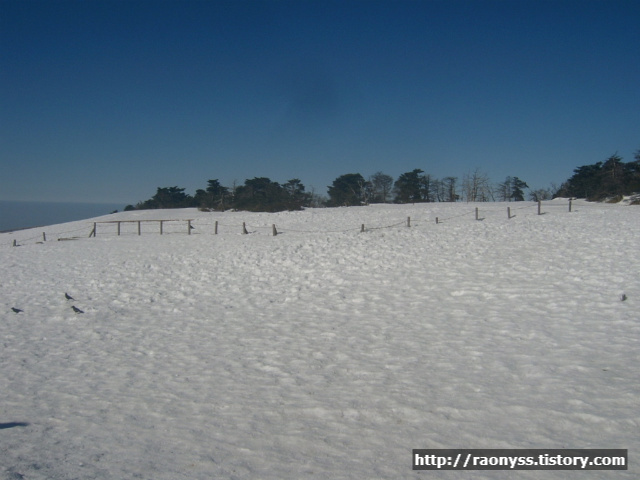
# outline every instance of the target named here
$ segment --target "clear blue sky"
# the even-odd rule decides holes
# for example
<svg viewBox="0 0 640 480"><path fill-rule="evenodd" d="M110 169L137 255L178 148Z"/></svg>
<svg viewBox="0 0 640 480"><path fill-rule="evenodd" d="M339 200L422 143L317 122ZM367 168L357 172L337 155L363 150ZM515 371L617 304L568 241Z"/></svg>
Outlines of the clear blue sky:
<svg viewBox="0 0 640 480"><path fill-rule="evenodd" d="M418 167L438 178L463 175L478 168L496 182L516 175L536 189L565 181L576 167L603 160L617 151L627 162L640 147L640 0L504 1L473 0L389 1L272 1L0 0L0 200L20 200L134 203L152 197L157 187L180 186L191 194L216 177L226 186L261 175L283 183L294 177L323 195L336 176L357 172L366 177L380 170L394 177Z"/></svg>

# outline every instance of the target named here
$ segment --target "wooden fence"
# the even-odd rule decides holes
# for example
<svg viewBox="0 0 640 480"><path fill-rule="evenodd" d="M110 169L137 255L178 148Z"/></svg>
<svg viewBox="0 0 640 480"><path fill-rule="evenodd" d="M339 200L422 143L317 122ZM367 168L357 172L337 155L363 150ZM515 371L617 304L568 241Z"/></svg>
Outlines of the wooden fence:
<svg viewBox="0 0 640 480"><path fill-rule="evenodd" d="M159 223L159 233L162 235L164 231L164 223L169 222L186 222L186 230L188 235L190 235L193 228L191 223L194 219L170 219L166 220L120 220L96 222L93 223L93 228L88 237L97 237L97 228L99 224L117 224L117 235L121 236L121 224L137 224L137 234L141 235L142 228L141 227L142 223Z"/></svg>
<svg viewBox="0 0 640 480"><path fill-rule="evenodd" d="M196 227L192 224L194 219L143 219L139 220L117 220L93 222L89 237L96 237L100 235L114 235L113 229L101 230L99 226L115 225L116 229L115 233L117 236L135 233L139 236L144 234L142 226L146 224L157 224L157 232L161 235L165 233L185 233L190 236ZM396 228L401 226L412 227L412 218L407 216L406 220L389 225L377 226L368 226L361 224L357 227L334 230L318 230L312 231L286 228L282 231L289 232L312 233L343 233L357 231L362 233L375 230L389 228ZM496 212L495 208L490 207L491 203L487 203L485 207L476 207L463 213L443 218L435 217L435 224L441 224L460 217L475 215L475 221L481 221L486 219L480 213L487 212ZM249 234L261 229L269 229L272 236L276 236L280 233L276 225L255 227L250 232L246 223L231 225L223 225L216 221L213 225L213 234L217 235L219 231L219 226L239 228L241 234ZM515 211L537 207L537 215L543 215L542 202L539 201L533 204L529 203L519 207L506 206L507 220L516 217ZM43 231L41 236L25 238L20 240L13 239L13 246L19 246L28 242L43 243L47 241L47 234ZM59 232L57 240L74 240L87 237L83 236L67 236L63 237L60 235L68 232ZM168 223L183 225L177 232L174 227L170 232L165 232L165 226ZM122 230L124 225L135 225L137 230L126 229ZM568 199L568 211L573 212L572 199ZM557 207L563 205L553 204L549 206ZM86 229L77 229L69 232L74 232ZM198 224L198 227L211 224Z"/></svg>

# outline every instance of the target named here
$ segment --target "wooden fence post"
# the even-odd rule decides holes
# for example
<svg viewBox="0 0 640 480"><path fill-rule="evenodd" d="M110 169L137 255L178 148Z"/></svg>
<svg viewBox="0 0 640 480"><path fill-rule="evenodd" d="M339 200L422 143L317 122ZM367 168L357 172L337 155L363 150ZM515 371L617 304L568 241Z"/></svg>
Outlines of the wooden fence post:
<svg viewBox="0 0 640 480"><path fill-rule="evenodd" d="M477 206L475 209L475 219L478 220L479 220L479 210Z"/></svg>
<svg viewBox="0 0 640 480"><path fill-rule="evenodd" d="M43 238L43 242L46 242L46 234L44 231L42 234Z"/></svg>
<svg viewBox="0 0 640 480"><path fill-rule="evenodd" d="M138 236L142 235L141 234L141 221L138 220L137 222L138 232Z"/></svg>
<svg viewBox="0 0 640 480"><path fill-rule="evenodd" d="M435 219L435 223L438 224L439 224L439 219L437 216Z"/></svg>
<svg viewBox="0 0 640 480"><path fill-rule="evenodd" d="M121 221L117 221L117 235L120 236L121 232Z"/></svg>
<svg viewBox="0 0 640 480"><path fill-rule="evenodd" d="M361 231L360 231L361 233L365 232L365 226L363 223L361 226Z"/></svg>
<svg viewBox="0 0 640 480"><path fill-rule="evenodd" d="M215 221L214 234L217 235L218 233L218 221Z"/></svg>
<svg viewBox="0 0 640 480"><path fill-rule="evenodd" d="M542 201L538 200L538 215L541 215L541 202Z"/></svg>
<svg viewBox="0 0 640 480"><path fill-rule="evenodd" d="M16 247L17 245L16 239L13 239L13 247Z"/></svg>
<svg viewBox="0 0 640 480"><path fill-rule="evenodd" d="M512 218L511 217L511 212L510 207L507 207L508 219Z"/></svg>
<svg viewBox="0 0 640 480"><path fill-rule="evenodd" d="M273 236L277 236L278 232L277 232L275 224L272 224L272 234Z"/></svg>
<svg viewBox="0 0 640 480"><path fill-rule="evenodd" d="M90 233L89 238L94 237L96 237L96 232L97 224L95 221L93 224L93 228L91 232Z"/></svg>
<svg viewBox="0 0 640 480"><path fill-rule="evenodd" d="M245 222L243 222L242 229L242 234L248 234L248 231L246 230L246 226Z"/></svg>
<svg viewBox="0 0 640 480"><path fill-rule="evenodd" d="M163 220L161 220L159 221L160 227L160 235L164 234L163 233Z"/></svg>
<svg viewBox="0 0 640 480"><path fill-rule="evenodd" d="M407 217L407 227L411 227L410 217Z"/></svg>
<svg viewBox="0 0 640 480"><path fill-rule="evenodd" d="M191 220L187 220L188 228L188 235L191 235L191 231L192 227L191 224Z"/></svg>
<svg viewBox="0 0 640 480"><path fill-rule="evenodd" d="M569 212L572 212L572 200L570 197L569 202Z"/></svg>

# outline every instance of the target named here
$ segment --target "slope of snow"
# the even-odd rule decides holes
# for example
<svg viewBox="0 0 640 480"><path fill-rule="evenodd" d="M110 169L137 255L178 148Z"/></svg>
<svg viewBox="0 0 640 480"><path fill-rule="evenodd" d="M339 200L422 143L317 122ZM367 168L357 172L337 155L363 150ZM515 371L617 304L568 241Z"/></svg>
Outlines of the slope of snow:
<svg viewBox="0 0 640 480"><path fill-rule="evenodd" d="M570 214L565 201L545 202L540 216L534 204L452 204L394 205L311 210L273 214L240 212L204 213L193 209L127 212L85 221L0 235L0 370L0 478L9 479L300 479L393 479L427 475L431 478L514 478L512 472L412 472L410 455L413 448L629 448L629 471L598 471L597 478L632 479L640 474L635 457L640 442L640 207L575 202ZM161 236L156 223L142 223L142 236L137 236L137 223L123 223L118 237L115 224L99 224L96 238L88 238L94 220L193 219L193 235L186 235L186 222L166 222ZM591 472L522 471L517 478L595 478ZM273 223L280 235L271 236ZM242 221L250 233L242 235Z"/></svg>

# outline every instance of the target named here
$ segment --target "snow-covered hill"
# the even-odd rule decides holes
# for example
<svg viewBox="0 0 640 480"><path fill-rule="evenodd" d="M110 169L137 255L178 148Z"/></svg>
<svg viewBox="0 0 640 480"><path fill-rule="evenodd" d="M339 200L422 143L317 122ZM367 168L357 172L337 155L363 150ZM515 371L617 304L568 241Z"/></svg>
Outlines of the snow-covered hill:
<svg viewBox="0 0 640 480"><path fill-rule="evenodd" d="M134 211L78 222L0 235L0 479L29 479L396 479L427 475L410 469L413 448L628 448L630 461L629 471L597 471L597 478L630 479L640 476L636 455L640 442L640 207L574 202L571 214L564 199L545 203L539 216L535 204L449 204L393 205L312 210L272 214L239 212L207 213L194 210ZM513 472L428 472L429 478L515 478ZM519 471L516 478L594 478L594 472ZM126 223L98 224L96 237L88 238L95 221L182 220L164 223L162 236L157 222ZM186 219L192 219L192 235L187 235Z"/></svg>

